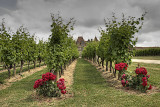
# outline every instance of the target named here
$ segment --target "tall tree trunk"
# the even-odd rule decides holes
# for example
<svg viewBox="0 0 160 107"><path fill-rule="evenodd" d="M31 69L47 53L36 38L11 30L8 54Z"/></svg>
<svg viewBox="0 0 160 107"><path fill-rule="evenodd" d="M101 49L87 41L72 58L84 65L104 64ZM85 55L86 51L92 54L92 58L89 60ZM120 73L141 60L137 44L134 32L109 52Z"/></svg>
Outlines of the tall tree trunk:
<svg viewBox="0 0 160 107"><path fill-rule="evenodd" d="M8 69L8 78L10 79L11 74L10 70L10 66Z"/></svg>
<svg viewBox="0 0 160 107"><path fill-rule="evenodd" d="M25 61L21 60L21 65L19 74L21 74L22 70L23 70L23 66L24 62Z"/></svg>
<svg viewBox="0 0 160 107"><path fill-rule="evenodd" d="M10 72L11 66L12 65L8 66L7 64L8 73L8 77L10 80L11 74L11 70Z"/></svg>
<svg viewBox="0 0 160 107"><path fill-rule="evenodd" d="M106 60L106 71L108 71L108 60Z"/></svg>
<svg viewBox="0 0 160 107"><path fill-rule="evenodd" d="M115 68L114 77L116 77L116 70Z"/></svg>
<svg viewBox="0 0 160 107"><path fill-rule="evenodd" d="M63 67L61 64L61 74L63 75L64 74Z"/></svg>
<svg viewBox="0 0 160 107"><path fill-rule="evenodd" d="M28 70L30 73L30 61L28 61Z"/></svg>
<svg viewBox="0 0 160 107"><path fill-rule="evenodd" d="M98 65L100 65L99 60L99 55L97 59Z"/></svg>
<svg viewBox="0 0 160 107"><path fill-rule="evenodd" d="M56 77L55 82L56 80L56 83L59 78L58 71L54 71L54 73L52 74L56 75Z"/></svg>
<svg viewBox="0 0 160 107"><path fill-rule="evenodd" d="M123 71L119 71L118 75L118 79L119 81L122 73L122 72Z"/></svg>
<svg viewBox="0 0 160 107"><path fill-rule="evenodd" d="M51 71L49 72L54 73L54 70L52 69L49 70Z"/></svg>
<svg viewBox="0 0 160 107"><path fill-rule="evenodd" d="M59 78L61 78L61 70L59 70Z"/></svg>
<svg viewBox="0 0 160 107"><path fill-rule="evenodd" d="M112 61L110 61L110 74L112 70Z"/></svg>
<svg viewBox="0 0 160 107"><path fill-rule="evenodd" d="M39 62L39 68L41 65L41 59Z"/></svg>
<svg viewBox="0 0 160 107"><path fill-rule="evenodd" d="M66 71L66 63L64 63L64 68Z"/></svg>
<svg viewBox="0 0 160 107"><path fill-rule="evenodd" d="M36 61L33 61L34 65L34 68L36 68Z"/></svg>
<svg viewBox="0 0 160 107"><path fill-rule="evenodd" d="M104 59L102 59L102 66L104 69Z"/></svg>
<svg viewBox="0 0 160 107"><path fill-rule="evenodd" d="M6 64L4 62L3 66L3 70L6 69Z"/></svg>
<svg viewBox="0 0 160 107"><path fill-rule="evenodd" d="M14 76L16 76L16 64L14 64Z"/></svg>

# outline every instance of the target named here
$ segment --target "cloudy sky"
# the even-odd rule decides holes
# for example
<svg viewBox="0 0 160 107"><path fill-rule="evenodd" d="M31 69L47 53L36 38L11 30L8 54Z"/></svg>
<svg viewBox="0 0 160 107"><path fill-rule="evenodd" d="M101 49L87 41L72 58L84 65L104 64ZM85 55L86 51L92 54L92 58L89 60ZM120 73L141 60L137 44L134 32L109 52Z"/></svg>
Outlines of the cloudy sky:
<svg viewBox="0 0 160 107"><path fill-rule="evenodd" d="M22 25L28 28L29 32L31 32L32 35L34 32L37 37L42 38L47 39L51 33L50 31L51 19L50 13L54 13L55 14L59 12L60 14L64 19L75 18L76 22L74 31L71 32L71 34L75 40L76 40L78 36L83 36L85 40L91 39L95 37L96 36L100 39L100 35L97 29L100 27L104 28L104 19L111 18L113 11L116 15L116 16L120 18L123 12L126 16L131 16L140 17L144 11L148 12L145 18L144 24L142 30L135 36L138 36L138 41L136 46L160 46L160 8L159 3L160 5L160 0L0 0L0 22L2 21L1 19L5 18L6 26L11 28L13 32L14 31Z"/></svg>

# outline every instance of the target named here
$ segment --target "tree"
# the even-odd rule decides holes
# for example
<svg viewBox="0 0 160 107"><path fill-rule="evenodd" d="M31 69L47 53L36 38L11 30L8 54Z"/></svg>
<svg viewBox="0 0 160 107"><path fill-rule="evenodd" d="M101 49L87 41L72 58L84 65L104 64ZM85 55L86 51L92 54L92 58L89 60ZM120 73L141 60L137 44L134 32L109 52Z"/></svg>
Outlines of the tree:
<svg viewBox="0 0 160 107"><path fill-rule="evenodd" d="M68 37L70 30L73 30L73 26L74 24L73 19L69 19L71 20L69 22L65 24L62 18L63 17L60 17L58 13L57 17L56 19L56 15L52 14L51 16L52 20L51 30L52 34L50 35L49 40L47 44L47 57L46 55L47 61L47 65L52 73L53 70L54 72L54 73L57 77L58 75L58 71L60 75L60 71L62 64L63 66L63 61L65 56L65 52L64 52L65 50L64 45L66 44L66 40Z"/></svg>
<svg viewBox="0 0 160 107"><path fill-rule="evenodd" d="M112 57L111 57L114 62L115 60L115 64L122 62L129 63L127 64L131 63L131 58L132 58L134 54L133 50L134 50L133 46L134 47L137 41L137 39L134 39L134 34L138 32L142 28L144 17L146 13L145 13L139 18L135 19L135 17L128 16L130 17L126 18L123 13L122 20L118 21L114 14L113 15L113 19L108 21L109 22L105 22L106 30L107 34L110 35L110 44L109 44L112 49L111 53ZM116 74L116 71L115 72Z"/></svg>
<svg viewBox="0 0 160 107"><path fill-rule="evenodd" d="M7 32L7 29L6 29L4 20L3 19L1 26L0 32L0 36L1 44L0 43L1 47L1 51L2 57L1 57L3 62L6 64L8 71L8 76L10 79L11 73L10 69L12 68L13 63L15 63L16 59L15 54L16 56L16 52L13 47L13 42L11 40L11 34L9 33L9 29Z"/></svg>

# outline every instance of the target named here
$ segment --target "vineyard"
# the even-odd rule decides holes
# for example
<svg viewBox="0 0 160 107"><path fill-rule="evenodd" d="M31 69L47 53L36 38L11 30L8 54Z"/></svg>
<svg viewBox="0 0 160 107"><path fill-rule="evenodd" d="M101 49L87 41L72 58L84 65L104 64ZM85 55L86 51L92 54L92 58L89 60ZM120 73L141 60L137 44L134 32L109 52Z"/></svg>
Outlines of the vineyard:
<svg viewBox="0 0 160 107"><path fill-rule="evenodd" d="M2 20L2 22L0 32L0 54L1 70L3 70L7 69L8 73L8 79L12 76L14 76L18 73L19 75L22 72L28 70L29 72L31 68L35 68L37 62L39 63L39 67L40 67L42 62L44 62L43 66L44 65L47 65L50 72L54 72L57 77L59 76L60 77L63 73L63 69L69 64L77 58L79 57L79 55L75 41L71 38L73 37L68 37L68 34L71 29L73 29L74 21L71 21L74 19L72 19L66 24L62 23L62 19L58 14L56 18L55 15L51 15L52 19L53 23L52 22L51 29L52 33L49 38L48 41L39 40L38 45L36 42L36 38L35 36L30 34L28 30L22 26L18 29L15 33L6 28L4 20ZM0 74L3 78L0 79L1 80L0 82L3 83L3 80L7 78L6 74L7 74L6 72L4 72ZM28 66L28 68L23 68L24 64ZM33 62L33 64L31 67L31 62ZM12 67L14 69L11 71ZM19 66L16 65L20 64L19 65ZM19 67L18 69L16 68Z"/></svg>
<svg viewBox="0 0 160 107"><path fill-rule="evenodd" d="M136 50L135 55L136 56L160 56L160 48L156 47L158 48L152 48L146 49Z"/></svg>
<svg viewBox="0 0 160 107"><path fill-rule="evenodd" d="M71 107L84 106L112 106L110 107L119 106L119 107L126 106L142 106L140 107L153 106L158 107L160 104L160 93L159 80L160 76L159 69L160 71L159 64L142 64L130 62L133 56L159 56L160 51L159 48L143 50L135 50L134 48L138 39L133 36L142 29L145 13L140 18L130 17L132 16L127 17L123 15L121 20L117 20L116 16L113 13L112 19L105 20L105 29L100 28L98 29L101 35L100 41L92 41L87 43L82 52L82 58L79 58L79 52L76 43L70 35L70 33L74 28L75 21L72 17L67 23L59 14L51 14L52 23L51 24L51 33L47 41L39 40L38 43L35 35L31 35L27 29L22 26L15 32L11 32L11 30L7 28L4 20L2 20L0 31L0 104L5 107L8 106L14 107L21 106L67 106ZM13 78L18 80L9 82ZM27 71L30 75L24 75ZM21 78L17 79L17 75L21 76ZM1 87L5 85L5 89ZM38 70L35 68L41 68Z"/></svg>

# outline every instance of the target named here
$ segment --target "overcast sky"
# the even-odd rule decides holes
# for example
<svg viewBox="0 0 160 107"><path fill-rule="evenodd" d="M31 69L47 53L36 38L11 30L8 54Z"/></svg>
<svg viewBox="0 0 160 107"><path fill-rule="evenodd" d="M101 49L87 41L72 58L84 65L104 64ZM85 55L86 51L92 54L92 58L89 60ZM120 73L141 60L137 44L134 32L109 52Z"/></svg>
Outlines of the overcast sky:
<svg viewBox="0 0 160 107"><path fill-rule="evenodd" d="M64 19L75 18L76 22L74 31L71 32L71 34L75 40L76 40L78 36L83 36L85 40L92 39L93 39L96 35L99 40L100 36L100 35L97 29L100 27L104 28L104 19L111 18L113 12L115 13L117 17L121 18L121 14L123 13L127 16L131 16L140 17L145 10L149 13L145 16L144 24L142 30L135 36L138 36L138 41L136 46L145 46L143 47L152 46L160 46L160 5L160 0L0 0L0 20L5 17L5 21L8 28L9 27L14 31L15 31L22 25L28 28L29 32L31 32L32 35L34 32L37 37L42 38L47 39L51 33L50 31L51 19L50 13L54 13L55 14L59 12L60 12L60 14Z"/></svg>

